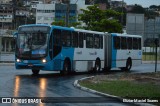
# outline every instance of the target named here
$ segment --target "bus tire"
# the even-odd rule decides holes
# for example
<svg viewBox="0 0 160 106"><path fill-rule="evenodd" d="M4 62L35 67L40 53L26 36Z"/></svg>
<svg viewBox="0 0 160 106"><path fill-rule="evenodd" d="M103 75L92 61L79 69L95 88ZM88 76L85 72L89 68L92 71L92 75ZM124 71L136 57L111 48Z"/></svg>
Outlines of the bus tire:
<svg viewBox="0 0 160 106"><path fill-rule="evenodd" d="M69 59L66 59L64 62L63 67L63 71L62 69L61 74L65 75L69 74L69 73L71 69L71 64Z"/></svg>
<svg viewBox="0 0 160 106"><path fill-rule="evenodd" d="M101 68L101 62L99 58L97 58L95 62L94 70L95 72L99 72Z"/></svg>
<svg viewBox="0 0 160 106"><path fill-rule="evenodd" d="M131 58L128 58L126 64L125 71L130 71L131 67L132 67L132 62Z"/></svg>
<svg viewBox="0 0 160 106"><path fill-rule="evenodd" d="M33 76L34 75L38 75L40 70L36 69L32 69Z"/></svg>
<svg viewBox="0 0 160 106"><path fill-rule="evenodd" d="M112 67L105 67L103 70L103 72L110 72L111 68Z"/></svg>

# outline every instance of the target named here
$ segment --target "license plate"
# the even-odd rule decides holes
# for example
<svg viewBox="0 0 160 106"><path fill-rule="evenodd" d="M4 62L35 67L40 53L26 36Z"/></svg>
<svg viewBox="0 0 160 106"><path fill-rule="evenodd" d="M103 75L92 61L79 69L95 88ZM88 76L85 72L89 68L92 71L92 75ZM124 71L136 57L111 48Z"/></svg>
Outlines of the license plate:
<svg viewBox="0 0 160 106"><path fill-rule="evenodd" d="M28 64L29 67L32 67L34 65L32 64Z"/></svg>
<svg viewBox="0 0 160 106"><path fill-rule="evenodd" d="M25 60L22 62L27 63L28 63L28 60Z"/></svg>

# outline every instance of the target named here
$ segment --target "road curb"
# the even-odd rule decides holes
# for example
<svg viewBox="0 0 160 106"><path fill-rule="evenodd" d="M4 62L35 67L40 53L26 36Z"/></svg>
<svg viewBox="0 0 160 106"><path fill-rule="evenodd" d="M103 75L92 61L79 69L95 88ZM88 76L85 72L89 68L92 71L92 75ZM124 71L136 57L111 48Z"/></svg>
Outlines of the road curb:
<svg viewBox="0 0 160 106"><path fill-rule="evenodd" d="M13 62L0 62L0 66L5 66L10 65L8 66L15 65L15 63Z"/></svg>
<svg viewBox="0 0 160 106"><path fill-rule="evenodd" d="M80 81L88 79L94 78L94 76L89 76L91 77L85 77L74 81L73 85L77 88L81 89L81 90L85 91L98 95L108 97L114 98L119 100L123 101L124 98L122 98L118 96L108 94L94 90L80 85L79 82ZM139 106L155 106L155 105L147 103L129 103L132 104ZM125 103L125 102L124 101L124 103Z"/></svg>
<svg viewBox="0 0 160 106"><path fill-rule="evenodd" d="M142 61L142 64L155 64L155 61ZM160 61L157 61L157 64L160 64Z"/></svg>

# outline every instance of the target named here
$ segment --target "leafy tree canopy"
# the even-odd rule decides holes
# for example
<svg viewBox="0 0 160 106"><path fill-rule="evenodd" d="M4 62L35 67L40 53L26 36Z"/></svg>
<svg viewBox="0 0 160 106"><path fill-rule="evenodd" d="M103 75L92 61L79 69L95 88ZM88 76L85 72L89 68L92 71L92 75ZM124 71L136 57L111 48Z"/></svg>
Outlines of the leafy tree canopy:
<svg viewBox="0 0 160 106"><path fill-rule="evenodd" d="M63 26L67 26L66 25L64 20L59 20L61 21L56 21L51 23L51 25ZM70 25L67 27L76 27L81 24L79 23L81 22L73 22L68 24Z"/></svg>
<svg viewBox="0 0 160 106"><path fill-rule="evenodd" d="M145 13L145 9L140 5L135 4L135 5L131 11L128 12L135 13L140 13L144 14Z"/></svg>
<svg viewBox="0 0 160 106"><path fill-rule="evenodd" d="M101 3L105 3L108 4L108 0L95 0L95 4Z"/></svg>
<svg viewBox="0 0 160 106"><path fill-rule="evenodd" d="M97 5L92 5L94 6L89 6L88 5L87 10L83 9L81 9L83 12L84 13L79 15L79 20L85 23L86 24L85 29L94 30L96 31L111 32L121 33L122 31L122 25L118 22L117 18L118 20L118 18L121 14L120 12L116 12L116 11L110 9L108 10L100 10Z"/></svg>
<svg viewBox="0 0 160 106"><path fill-rule="evenodd" d="M152 5L148 8L152 9L156 9L160 10L160 5Z"/></svg>

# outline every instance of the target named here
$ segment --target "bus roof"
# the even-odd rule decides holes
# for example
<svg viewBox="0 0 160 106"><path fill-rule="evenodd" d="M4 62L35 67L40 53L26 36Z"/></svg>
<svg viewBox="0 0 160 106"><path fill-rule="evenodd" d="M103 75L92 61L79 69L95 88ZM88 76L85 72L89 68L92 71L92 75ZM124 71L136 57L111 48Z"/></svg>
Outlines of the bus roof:
<svg viewBox="0 0 160 106"><path fill-rule="evenodd" d="M110 34L114 36L118 36L131 37L137 37L141 38L143 36L139 35L135 35L127 34L116 33L112 33Z"/></svg>
<svg viewBox="0 0 160 106"><path fill-rule="evenodd" d="M42 24L25 24L27 25L22 25L18 27L22 27L33 26L49 26L50 27L52 25Z"/></svg>
<svg viewBox="0 0 160 106"><path fill-rule="evenodd" d="M103 32L93 31L89 30L79 29L74 29L74 31L83 32L87 33L100 34L106 34Z"/></svg>
<svg viewBox="0 0 160 106"><path fill-rule="evenodd" d="M81 29L77 29L73 27L69 28L71 27L66 27L53 25L41 24L27 24L25 25L18 26L21 27L36 26L48 26L48 27L61 29L75 31L87 33L97 34L104 35L105 35L109 32L104 32L94 31ZM111 33L112 36L119 36L132 37L137 37L141 38L143 36L137 35L124 34L118 33Z"/></svg>

